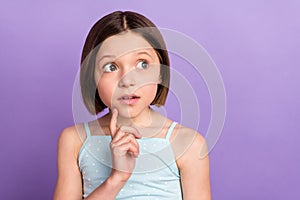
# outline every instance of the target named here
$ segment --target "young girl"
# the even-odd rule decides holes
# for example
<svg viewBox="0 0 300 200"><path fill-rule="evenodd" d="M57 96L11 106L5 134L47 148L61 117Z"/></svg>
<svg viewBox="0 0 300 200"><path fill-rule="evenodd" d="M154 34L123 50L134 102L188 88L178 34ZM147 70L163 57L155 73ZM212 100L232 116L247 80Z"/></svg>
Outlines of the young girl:
<svg viewBox="0 0 300 200"><path fill-rule="evenodd" d="M54 196L54 200L101 199L107 200L114 199L143 199L175 200L179 199L192 200L211 200L208 156L201 158L200 153L206 147L204 138L197 132L176 123L153 110L150 105L163 106L167 97L170 78L169 58L164 41L159 31L151 21L138 13L116 11L102 18L93 26L88 35L84 46L82 56L80 78L81 90L84 102L90 113L97 114L107 108L110 112L96 120L66 128L62 131L58 144L58 178Z"/></svg>

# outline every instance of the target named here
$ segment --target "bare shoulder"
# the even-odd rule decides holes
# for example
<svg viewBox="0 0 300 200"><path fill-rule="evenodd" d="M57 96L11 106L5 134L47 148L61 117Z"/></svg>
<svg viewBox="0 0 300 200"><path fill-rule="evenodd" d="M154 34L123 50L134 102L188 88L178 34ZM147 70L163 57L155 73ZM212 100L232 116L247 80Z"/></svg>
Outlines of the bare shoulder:
<svg viewBox="0 0 300 200"><path fill-rule="evenodd" d="M192 144L198 145L202 145L205 141L204 137L198 132L195 130L184 126L180 124L178 124L175 128L175 132L174 132L175 137L177 137L184 141L188 140L189 142L192 139L194 143Z"/></svg>
<svg viewBox="0 0 300 200"><path fill-rule="evenodd" d="M174 133L172 137L172 141L175 142L183 144L185 148L189 149L192 148L201 148L204 144L205 146L205 138L198 132L192 129L179 124L175 127L174 132Z"/></svg>
<svg viewBox="0 0 300 200"><path fill-rule="evenodd" d="M81 199L82 193L81 189L82 185L81 176L77 160L78 160L78 154L81 147L82 143L80 139L78 125L68 127L64 128L61 132L58 141L57 163L58 169L58 177L56 186L54 194L54 199Z"/></svg>
<svg viewBox="0 0 300 200"><path fill-rule="evenodd" d="M207 148L205 138L198 132L192 129L179 124L174 128L174 133L171 138L171 142L177 162L178 166L180 167L185 163L193 162L193 160L199 160L200 157L201 159L201 155L203 155L207 156Z"/></svg>
<svg viewBox="0 0 300 200"><path fill-rule="evenodd" d="M175 153L177 165L180 171L182 190L184 199L201 199L210 200L211 198L210 188L209 161L207 147L205 139L200 133L192 129L185 127L181 125L177 125L174 134L172 142L172 146Z"/></svg>
<svg viewBox="0 0 300 200"><path fill-rule="evenodd" d="M77 154L82 145L85 136L83 126L82 124L75 124L77 125L70 126L63 129L60 134L58 141L58 148L61 149L69 149L69 150L73 149L76 156L77 156Z"/></svg>

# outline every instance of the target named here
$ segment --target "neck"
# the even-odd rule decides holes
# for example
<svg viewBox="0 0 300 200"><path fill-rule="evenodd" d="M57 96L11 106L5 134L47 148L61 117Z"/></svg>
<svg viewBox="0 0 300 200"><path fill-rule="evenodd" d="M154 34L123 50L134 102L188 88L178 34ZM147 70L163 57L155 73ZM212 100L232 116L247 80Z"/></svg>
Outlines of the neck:
<svg viewBox="0 0 300 200"><path fill-rule="evenodd" d="M154 121L153 118L155 113L151 108L147 108L139 114L135 116L129 117L125 117L121 115L118 115L117 122L118 126L122 126L123 125L127 126L140 127L146 127L150 126Z"/></svg>
<svg viewBox="0 0 300 200"><path fill-rule="evenodd" d="M152 109L148 108L147 110L143 111L143 115L141 112L138 116L129 118L121 115L118 115L117 122L117 126L119 127L123 125L124 126L130 126L136 128L140 133L144 137L155 137L161 133L164 127L168 124L168 119L163 116ZM99 118L99 120L105 120L99 123L104 125L105 124L108 128L111 120L111 111L103 118ZM108 130L107 135L109 135L110 134Z"/></svg>

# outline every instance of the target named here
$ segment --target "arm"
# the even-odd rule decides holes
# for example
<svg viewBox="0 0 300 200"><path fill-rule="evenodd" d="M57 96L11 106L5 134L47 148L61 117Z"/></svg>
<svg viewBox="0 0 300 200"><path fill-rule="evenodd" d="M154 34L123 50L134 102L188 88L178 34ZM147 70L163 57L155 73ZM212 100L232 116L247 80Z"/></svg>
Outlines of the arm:
<svg viewBox="0 0 300 200"><path fill-rule="evenodd" d="M86 198L88 200L97 199L114 200L117 195L126 183L130 176L135 165L135 159L139 153L139 148L136 139L141 137L137 130L124 126L118 129L117 128L116 124L118 112L116 110L112 116L110 127L112 138L111 145L113 168L109 177ZM82 143L80 139L75 126L63 130L59 139L58 146L58 178L53 200L77 200L82 199L82 179L79 167L77 162L79 153Z"/></svg>
<svg viewBox="0 0 300 200"><path fill-rule="evenodd" d="M80 141L77 135L77 139L76 137L77 132L75 127L69 127L62 131L58 141L58 153L57 157L58 173L58 177L54 195L54 200L60 200L64 199L68 200L76 200L82 199L82 187L81 176L80 171L77 164L77 156L76 145Z"/></svg>
<svg viewBox="0 0 300 200"><path fill-rule="evenodd" d="M53 200L82 200L82 179L80 171L78 166L77 161L79 150L82 144L80 140L77 132L75 127L70 127L63 130L60 136L58 143L58 155L57 159L58 169L58 177ZM105 200L115 199L115 197L124 185L126 183L119 180L117 176L111 176L92 193L86 198L87 200L94 199L107 199Z"/></svg>
<svg viewBox="0 0 300 200"><path fill-rule="evenodd" d="M183 200L211 200L210 184L209 169L209 162L208 153L205 153L206 157L202 156L203 152L207 152L206 144L204 138L198 133L193 131L193 140L188 141L192 142L188 148L181 157L177 161L180 171L181 175L181 181L183 193ZM189 136L184 138L190 138ZM201 156L200 154L201 151Z"/></svg>

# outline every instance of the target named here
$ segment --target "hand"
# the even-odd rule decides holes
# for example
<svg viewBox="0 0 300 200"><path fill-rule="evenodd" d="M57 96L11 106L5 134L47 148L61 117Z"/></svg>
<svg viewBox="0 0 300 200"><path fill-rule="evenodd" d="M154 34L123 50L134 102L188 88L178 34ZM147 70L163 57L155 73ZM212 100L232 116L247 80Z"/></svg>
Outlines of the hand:
<svg viewBox="0 0 300 200"><path fill-rule="evenodd" d="M118 112L115 108L112 113L112 117L110 123L110 131L112 139L110 145L111 152L112 156L112 171L111 175L117 176L123 181L127 181L130 177L135 166L135 160L137 156L138 158L139 152L139 146L136 139L141 138L141 136L135 128L127 126L122 126L119 128L117 128L117 120Z"/></svg>

